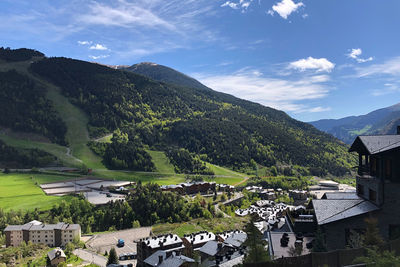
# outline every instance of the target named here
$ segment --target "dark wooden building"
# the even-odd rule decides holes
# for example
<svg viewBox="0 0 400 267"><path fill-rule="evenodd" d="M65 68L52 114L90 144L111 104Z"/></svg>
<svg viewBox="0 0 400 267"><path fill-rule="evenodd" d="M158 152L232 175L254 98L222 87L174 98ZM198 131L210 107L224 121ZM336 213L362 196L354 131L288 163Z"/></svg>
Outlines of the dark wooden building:
<svg viewBox="0 0 400 267"><path fill-rule="evenodd" d="M356 193L344 193L326 194L325 199L319 199L313 200L312 204L315 212L316 220L318 224L324 232L327 245L329 249L337 249L344 248L347 244L351 234L364 232L366 226L364 221L368 217L375 217L378 221L378 226L382 237L387 240L400 238L400 127L397 135L358 136L353 143L349 151L358 153L359 160L358 169L358 173L356 177Z"/></svg>

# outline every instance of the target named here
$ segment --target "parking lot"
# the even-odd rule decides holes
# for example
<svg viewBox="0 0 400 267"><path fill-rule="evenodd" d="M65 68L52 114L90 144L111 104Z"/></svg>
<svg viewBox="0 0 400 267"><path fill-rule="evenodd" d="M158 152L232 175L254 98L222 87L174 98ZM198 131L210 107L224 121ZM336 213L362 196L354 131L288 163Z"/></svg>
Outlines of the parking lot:
<svg viewBox="0 0 400 267"><path fill-rule="evenodd" d="M107 250L107 252L113 247L115 248L118 256L125 253L129 253L136 252L136 243L133 241L143 238L149 237L151 233L151 227L140 227L142 228L137 228L119 231L108 233L100 234L96 235L87 242L86 246L100 254L104 254ZM116 246L119 239L123 239L125 242L125 246L120 248ZM125 264L132 263L135 267L136 263L136 260L129 260L125 261L121 261L121 263Z"/></svg>

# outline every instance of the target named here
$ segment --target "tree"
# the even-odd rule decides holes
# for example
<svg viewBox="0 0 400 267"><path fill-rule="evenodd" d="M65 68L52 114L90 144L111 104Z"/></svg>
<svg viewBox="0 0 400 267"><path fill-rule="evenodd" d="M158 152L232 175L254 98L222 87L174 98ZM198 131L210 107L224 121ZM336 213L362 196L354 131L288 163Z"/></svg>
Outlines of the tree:
<svg viewBox="0 0 400 267"><path fill-rule="evenodd" d="M140 222L138 220L134 220L132 223L132 228L139 228L140 226Z"/></svg>
<svg viewBox="0 0 400 267"><path fill-rule="evenodd" d="M107 265L112 264L119 264L118 256L117 255L115 248L111 248L111 250L110 250L107 262Z"/></svg>
<svg viewBox="0 0 400 267"><path fill-rule="evenodd" d="M369 217L371 218L365 218L366 227L366 231L363 237L363 246L368 247L378 246L383 244L383 240L379 233L379 231L378 226L377 228L378 222L376 218Z"/></svg>
<svg viewBox="0 0 400 267"><path fill-rule="evenodd" d="M318 226L318 228L315 235L314 244L312 250L314 252L326 252L327 250L326 245L324 240L324 236L320 228Z"/></svg>
<svg viewBox="0 0 400 267"><path fill-rule="evenodd" d="M71 256L74 249L75 249L75 245L73 243L69 242L66 245L65 250L64 250L67 257L70 257Z"/></svg>
<svg viewBox="0 0 400 267"><path fill-rule="evenodd" d="M265 247L264 241L262 239L262 235L261 233L254 224L255 220L255 216L252 216L249 223L245 226L245 231L247 235L247 240L243 244L247 246L248 250L248 251L244 259L244 263L257 263L266 262L270 260L269 255Z"/></svg>
<svg viewBox="0 0 400 267"><path fill-rule="evenodd" d="M365 266L384 267L391 267L400 266L400 257L396 256L395 252L383 251L379 251L376 247L374 248L367 248L367 251L366 256L359 257L354 260L354 263L363 263L367 265Z"/></svg>

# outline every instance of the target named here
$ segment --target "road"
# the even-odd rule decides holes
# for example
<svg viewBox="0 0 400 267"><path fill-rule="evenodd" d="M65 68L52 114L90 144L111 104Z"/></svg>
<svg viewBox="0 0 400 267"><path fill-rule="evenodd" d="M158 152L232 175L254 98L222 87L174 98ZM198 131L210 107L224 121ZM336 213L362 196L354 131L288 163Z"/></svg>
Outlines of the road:
<svg viewBox="0 0 400 267"><path fill-rule="evenodd" d="M82 249L77 249L73 251L73 254L77 256L87 262L96 264L97 265L101 267L106 267L107 262L107 258L90 251Z"/></svg>
<svg viewBox="0 0 400 267"><path fill-rule="evenodd" d="M217 203L214 205L215 211L216 213L221 212L225 218L232 217L230 216L219 209L219 205L221 204L224 205L234 201L238 199L243 197L243 194L240 192L236 192L238 193L235 193L233 197L222 203Z"/></svg>

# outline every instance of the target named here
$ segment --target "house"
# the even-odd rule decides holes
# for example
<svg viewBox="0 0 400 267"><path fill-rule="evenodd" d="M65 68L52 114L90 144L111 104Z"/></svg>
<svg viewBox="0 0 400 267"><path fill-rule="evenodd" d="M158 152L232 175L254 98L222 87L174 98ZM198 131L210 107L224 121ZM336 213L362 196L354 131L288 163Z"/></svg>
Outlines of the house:
<svg viewBox="0 0 400 267"><path fill-rule="evenodd" d="M66 261L66 256L64 252L61 248L56 248L50 251L49 251L47 255L50 266L54 267L61 263Z"/></svg>
<svg viewBox="0 0 400 267"><path fill-rule="evenodd" d="M158 236L150 237L137 241L137 266L146 266L145 260L156 252L159 251L163 251L166 253L166 257L169 257L174 251L179 256L184 249L183 240L174 234L168 234L166 235L162 235Z"/></svg>
<svg viewBox="0 0 400 267"><path fill-rule="evenodd" d="M196 250L203 246L206 243L211 240L215 240L216 238L215 234L211 232L205 231L201 231L199 232L185 235L182 239L184 245L188 253L191 251Z"/></svg>
<svg viewBox="0 0 400 267"><path fill-rule="evenodd" d="M358 171L356 178L356 192L330 193L325 194L322 199L313 199L312 204L314 210L317 223L324 233L326 242L328 249L337 249L344 248L353 234L365 232L365 218L373 217L378 219L378 226L381 236L386 240L400 238L400 200L399 196L400 188L400 128L399 126L397 135L388 135L358 136L350 147L349 152L357 152L359 160Z"/></svg>
<svg viewBox="0 0 400 267"><path fill-rule="evenodd" d="M199 249L200 254L201 258L201 266L213 267L214 266L231 266L241 264L244 257L245 250L241 247L237 248L225 242L220 242L213 240L207 242L204 246ZM229 262L233 263L235 264L230 265Z"/></svg>
<svg viewBox="0 0 400 267"><path fill-rule="evenodd" d="M76 239L80 239L81 235L81 228L79 224L70 224L61 222L56 224L45 224L41 222L37 221L32 221L28 223L23 225L10 225L5 228L4 231L6 238L6 246L19 246L23 241L27 242L30 241L35 244L44 244L48 246L53 247L65 246L67 243L72 242Z"/></svg>
<svg viewBox="0 0 400 267"><path fill-rule="evenodd" d="M183 266L187 267L190 266L194 266L195 260L190 258L183 255L177 254L174 251L168 258L167 256L167 252L162 250L159 250L154 253L144 260L144 262L145 266L150 267L178 267Z"/></svg>

